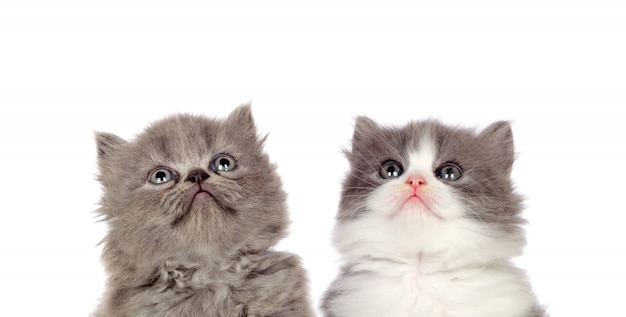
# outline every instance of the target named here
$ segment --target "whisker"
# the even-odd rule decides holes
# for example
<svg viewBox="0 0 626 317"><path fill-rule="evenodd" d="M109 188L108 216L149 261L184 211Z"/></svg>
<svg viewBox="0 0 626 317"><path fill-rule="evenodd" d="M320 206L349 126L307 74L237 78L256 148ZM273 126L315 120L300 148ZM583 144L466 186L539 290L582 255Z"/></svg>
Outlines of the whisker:
<svg viewBox="0 0 626 317"><path fill-rule="evenodd" d="M374 169L378 169L375 165L374 167L371 163L371 160L375 160L376 162L376 158L371 151L370 152L368 148L368 150L370 154L371 156L372 154L372 158L373 159L369 160L363 156L363 154L359 151L355 149L353 149L353 153L354 152L360 156L369 166L370 168ZM378 163L378 164L380 168L380 163Z"/></svg>
<svg viewBox="0 0 626 317"><path fill-rule="evenodd" d="M353 176L362 181L370 185L375 186L379 186L380 184L374 180L373 179L367 180L359 177L353 174L352 174ZM360 169L353 167L352 167L355 171L359 172L364 175L369 177L369 173Z"/></svg>
<svg viewBox="0 0 626 317"><path fill-rule="evenodd" d="M342 195L342 197L369 197L369 195L365 194L345 194L347 195Z"/></svg>
<svg viewBox="0 0 626 317"><path fill-rule="evenodd" d="M369 173L360 169L353 167L352 167L354 170L359 172L365 175L368 175Z"/></svg>
<svg viewBox="0 0 626 317"><path fill-rule="evenodd" d="M487 177L479 179L475 179L471 181L465 183L464 185L468 185L479 184L481 183L490 181L494 179L498 178L498 176L494 176L490 177Z"/></svg>
<svg viewBox="0 0 626 317"><path fill-rule="evenodd" d="M369 185L376 186L377 186L379 185L373 182L362 178L356 175L351 175L358 179Z"/></svg>
<svg viewBox="0 0 626 317"><path fill-rule="evenodd" d="M370 190L373 188L369 187L365 187L353 186L346 186L342 188L347 189L363 189Z"/></svg>
<svg viewBox="0 0 626 317"><path fill-rule="evenodd" d="M376 161L376 157L367 146L366 149L372 157L372 159L374 159L377 163L379 168L382 168L382 163L377 160Z"/></svg>

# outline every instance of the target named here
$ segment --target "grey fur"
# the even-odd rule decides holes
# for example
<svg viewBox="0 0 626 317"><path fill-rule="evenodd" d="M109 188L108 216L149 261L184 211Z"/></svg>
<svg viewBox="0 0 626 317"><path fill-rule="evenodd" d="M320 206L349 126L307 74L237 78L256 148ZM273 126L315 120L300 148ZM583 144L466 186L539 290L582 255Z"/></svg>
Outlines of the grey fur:
<svg viewBox="0 0 626 317"><path fill-rule="evenodd" d="M96 133L100 182L104 192L98 212L103 215L110 229L104 240L102 260L108 273L107 290L93 317L183 316L224 317L259 316L313 316L308 294L306 275L298 257L292 254L267 250L285 236L288 219L284 191L275 167L263 151L264 139L258 137L249 104L236 109L224 120L185 114L174 115L153 123L131 143L109 133ZM237 166L230 171L218 171L210 167L212 158L225 152L235 158ZM166 167L174 173L174 181L158 185L147 182L151 171L158 167ZM203 174L202 186L211 193L194 200L194 194L200 186L192 173Z"/></svg>
<svg viewBox="0 0 626 317"><path fill-rule="evenodd" d="M505 121L496 122L479 132L463 127L445 125L435 120L413 121L402 127L381 126L373 120L362 115L356 119L351 148L343 151L350 164L350 169L345 178L336 220L339 223L349 223L370 212L363 202L374 190L385 183L379 172L382 163L389 160L394 160L408 166L409 152L420 147L420 140L426 136L433 140L437 151L432 167L433 173L440 164L447 162L455 162L462 166L464 174L458 181L448 183L464 204L467 218L482 223L496 239L500 237L521 237L520 248L525 243L522 226L526 222L521 216L523 198L515 192L511 177L512 166L515 159L513 136L510 124ZM321 309L326 317L333 317L330 307L330 302L341 298L343 290L337 290L338 281L350 278L358 274L369 274L361 271L355 272L348 262L343 268L322 299ZM540 317L547 316L544 308L537 304L526 313L525 317Z"/></svg>

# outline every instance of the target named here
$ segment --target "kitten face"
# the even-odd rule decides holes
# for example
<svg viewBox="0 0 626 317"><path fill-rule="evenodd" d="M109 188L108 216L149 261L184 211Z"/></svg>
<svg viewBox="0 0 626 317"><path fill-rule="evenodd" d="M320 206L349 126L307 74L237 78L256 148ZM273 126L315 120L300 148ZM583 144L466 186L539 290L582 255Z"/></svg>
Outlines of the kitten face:
<svg viewBox="0 0 626 317"><path fill-rule="evenodd" d="M436 154L436 147L428 137L420 140L419 144L405 156L396 160L390 159L379 165L380 176L383 180L381 185L370 193L365 204L373 211L389 217L420 217L422 222L431 221L442 221L462 215L462 205L451 187L452 182L460 181L461 170L456 163L446 162L440 166L433 168L433 163L437 161ZM437 176L441 173L445 173L446 168L450 170L447 174L447 179Z"/></svg>
<svg viewBox="0 0 626 317"><path fill-rule="evenodd" d="M517 244L522 244L519 232L521 200L513 191L510 176L514 155L511 127L505 122L495 123L479 133L466 129L446 126L436 121L413 122L401 128L382 127L366 117L359 117L357 121L351 151L345 151L352 167L344 183L335 238L340 251L358 252L360 244L367 245L366 254L376 253L372 248L386 249L413 254L427 250L446 252L455 247L462 248L468 243L508 236ZM514 247L513 254L520 248Z"/></svg>
<svg viewBox="0 0 626 317"><path fill-rule="evenodd" d="M224 121L189 115L175 115L154 123L132 142L127 142L111 134L97 134L100 171L99 179L105 188L100 211L109 221L111 232L107 238L107 247L124 249L122 253L156 257L190 251L197 254L223 255L230 252L241 252L265 249L277 242L283 235L287 221L284 195L279 177L262 148L263 141L257 136L249 105L237 109Z"/></svg>

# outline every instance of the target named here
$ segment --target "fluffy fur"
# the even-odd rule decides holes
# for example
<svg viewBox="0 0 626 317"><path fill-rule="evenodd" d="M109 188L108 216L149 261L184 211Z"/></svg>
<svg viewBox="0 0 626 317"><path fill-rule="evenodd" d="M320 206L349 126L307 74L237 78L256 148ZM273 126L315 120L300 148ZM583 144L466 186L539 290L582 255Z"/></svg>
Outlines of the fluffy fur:
<svg viewBox="0 0 626 317"><path fill-rule="evenodd" d="M366 117L358 117L351 149L346 152L351 168L345 180L333 238L334 245L346 263L323 297L322 308L325 317L540 317L546 314L538 304L525 273L510 262L510 258L521 255L525 242L522 226L525 221L520 217L522 198L514 192L510 176L514 157L512 133L508 122L496 122L479 133L468 129L447 126L432 120L411 123L401 128L383 127ZM449 163L459 168L463 175L455 180L438 177L440 168ZM384 177L389 162L395 164L390 171L400 172L392 177Z"/></svg>
<svg viewBox="0 0 626 317"><path fill-rule="evenodd" d="M98 212L103 215L110 229L104 240L102 259L109 276L104 298L94 314L95 317L188 316L218 317L269 316L313 316L308 297L308 285L299 258L292 254L267 250L284 236L288 222L284 192L275 168L263 150L263 139L258 137L250 109L248 105L237 108L224 120L184 114L175 115L153 123L131 143L109 133L96 133L100 177L104 192Z"/></svg>

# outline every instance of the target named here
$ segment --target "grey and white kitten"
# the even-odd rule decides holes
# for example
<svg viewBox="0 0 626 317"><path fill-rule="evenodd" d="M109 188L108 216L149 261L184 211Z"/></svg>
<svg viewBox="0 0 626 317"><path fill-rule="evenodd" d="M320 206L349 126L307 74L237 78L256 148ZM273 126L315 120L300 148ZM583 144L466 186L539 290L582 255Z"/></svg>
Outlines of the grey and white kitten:
<svg viewBox="0 0 626 317"><path fill-rule="evenodd" d="M131 143L109 133L96 133L100 179L104 192L98 212L104 216L110 229L104 240L102 259L108 273L108 281L103 300L93 316L99 317L184 316L222 317L263 316L313 316L305 273L298 257L289 253L267 250L284 236L288 222L285 194L275 167L263 150L264 138L258 137L249 105L235 109L226 119L220 120L185 114L174 115L153 123Z"/></svg>
<svg viewBox="0 0 626 317"><path fill-rule="evenodd" d="M511 128L507 122L497 122L478 133L473 130L447 126L433 120L413 122L403 127L383 127L366 117L358 117L356 124L351 149L346 152L351 168L345 180L332 241L345 263L323 298L322 309L326 317L540 317L546 314L538 304L525 273L510 262L511 258L522 254L525 238L522 226L525 222L521 217L522 199L513 189L511 172L515 154Z"/></svg>

